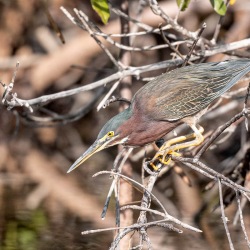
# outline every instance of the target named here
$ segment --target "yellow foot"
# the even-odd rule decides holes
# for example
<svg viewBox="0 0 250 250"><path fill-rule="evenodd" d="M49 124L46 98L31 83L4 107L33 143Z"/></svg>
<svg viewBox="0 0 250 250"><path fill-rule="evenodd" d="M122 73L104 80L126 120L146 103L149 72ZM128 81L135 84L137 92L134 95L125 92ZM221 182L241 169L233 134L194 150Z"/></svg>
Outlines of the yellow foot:
<svg viewBox="0 0 250 250"><path fill-rule="evenodd" d="M153 162L150 162L150 166L156 171L157 171L159 170L159 166L158 168Z"/></svg>
<svg viewBox="0 0 250 250"><path fill-rule="evenodd" d="M160 153L158 152L154 157L150 163L150 164L155 171L158 171L159 169L159 167L158 167L153 163L157 160L164 165L169 165L172 160L171 159L170 155L177 156L181 156L181 154L174 151L170 151L168 152Z"/></svg>
<svg viewBox="0 0 250 250"><path fill-rule="evenodd" d="M181 156L181 154L174 151L168 151L170 152L165 152L164 155L163 153L161 158L159 158L159 160L162 164L167 165L171 162L171 157L170 157L171 155L176 156Z"/></svg>

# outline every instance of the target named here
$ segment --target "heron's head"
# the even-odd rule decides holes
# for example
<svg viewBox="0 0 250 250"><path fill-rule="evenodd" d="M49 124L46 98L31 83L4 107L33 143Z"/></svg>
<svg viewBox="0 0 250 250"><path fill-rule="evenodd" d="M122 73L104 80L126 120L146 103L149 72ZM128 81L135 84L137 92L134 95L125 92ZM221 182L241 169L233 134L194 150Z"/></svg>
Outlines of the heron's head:
<svg viewBox="0 0 250 250"><path fill-rule="evenodd" d="M129 109L126 109L109 120L103 127L99 133L94 143L90 146L88 150L81 155L74 163L67 172L68 173L70 172L79 166L85 161L93 155L98 152L106 148L119 144L123 144L127 139L124 132L125 132L126 126L121 126L128 120L130 116L130 112Z"/></svg>

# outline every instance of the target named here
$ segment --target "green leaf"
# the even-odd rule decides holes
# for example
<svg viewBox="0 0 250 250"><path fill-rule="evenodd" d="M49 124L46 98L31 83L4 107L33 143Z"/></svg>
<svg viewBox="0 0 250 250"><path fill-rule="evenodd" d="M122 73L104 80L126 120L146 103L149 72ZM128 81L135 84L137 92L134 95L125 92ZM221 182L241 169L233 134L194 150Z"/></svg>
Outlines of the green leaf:
<svg viewBox="0 0 250 250"><path fill-rule="evenodd" d="M92 7L97 13L100 17L103 23L105 24L107 23L110 16L109 6L108 4L108 0L91 0L91 3Z"/></svg>
<svg viewBox="0 0 250 250"><path fill-rule="evenodd" d="M222 0L210 0L211 3L215 11L220 15L224 16L226 13L227 8L225 2Z"/></svg>
<svg viewBox="0 0 250 250"><path fill-rule="evenodd" d="M184 11L188 6L190 2L190 0L176 0L177 4L181 11Z"/></svg>

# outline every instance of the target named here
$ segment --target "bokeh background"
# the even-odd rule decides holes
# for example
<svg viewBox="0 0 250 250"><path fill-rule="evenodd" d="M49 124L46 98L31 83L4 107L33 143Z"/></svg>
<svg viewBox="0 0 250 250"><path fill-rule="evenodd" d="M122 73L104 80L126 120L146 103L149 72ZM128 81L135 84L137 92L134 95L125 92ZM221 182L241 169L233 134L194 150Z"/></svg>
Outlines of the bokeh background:
<svg viewBox="0 0 250 250"><path fill-rule="evenodd" d="M104 86L97 89L80 93L74 96L61 99L51 102L31 116L25 108L17 108L10 111L0 104L0 249L6 250L19 249L108 249L113 237L112 232L101 233L82 236L81 231L91 229L111 227L115 225L115 215L114 200L112 200L106 219L101 221L100 215L112 180L106 174L92 179L93 174L101 170L111 169L117 152L115 147L97 154L72 173L65 174L75 159L93 142L103 124L118 111L119 104L115 103L97 112L96 107L110 86ZM21 99L29 99L81 86L103 78L115 72L113 65L88 34L71 23L61 11L59 6L63 6L72 13L75 7L85 12L91 20L102 27L101 20L91 7L90 1L43 0L1 0L0 5L0 80L7 84L11 81L17 60L21 63L15 81L14 90ZM217 199L217 192L207 193L202 192L208 180L189 170L184 169L192 181L192 188L187 186L172 170L159 179L154 192L173 216L202 228L205 232L201 235L185 231L181 236L158 228L149 230L155 249L229 249L220 216L220 211L211 212L210 202ZM227 11L219 37L219 43L228 43L250 37L250 0L239 0ZM208 25L203 34L206 38L211 39L219 17L212 8L209 0L193 0L187 10L180 14L179 23L191 31L196 31L204 21ZM241 147L241 132L247 133L240 124L228 140L204 155L204 161L221 172L228 164L228 159L232 160ZM170 49L157 51L131 52L133 66L145 65L163 60L171 59ZM212 130L229 119L241 109L243 101L239 99L239 104L225 114L215 118L209 116L202 122L205 128ZM135 46L155 45L163 43L162 37L154 35L145 35L134 40ZM237 249L246 249L244 237L238 225L230 228ZM147 7L141 19L156 28L160 21L159 17L153 15ZM120 27L118 18L113 15L104 29L109 33L119 33ZM161 1L167 14L174 17L179 10L175 1ZM133 175L134 180L140 180L142 158L136 159L132 157ZM50 15L61 30L65 40L64 45L58 37L50 19ZM59 113L63 118L54 122L46 122L49 111ZM247 229L250 233L250 220L249 203L244 210L244 216ZM141 80L133 79L132 91L133 93L145 83ZM232 220L236 210L236 203L227 208L228 218ZM213 61L227 59L226 55L220 55L207 59ZM136 189L134 195L135 200L140 200L142 194ZM108 46L116 57L119 53L119 49ZM163 71L144 74L145 77L152 77ZM70 119L68 114L81 114ZM181 48L183 54L187 54L187 48ZM0 86L0 95L5 90ZM138 1L131 1L135 7ZM114 95L119 96L119 90Z"/></svg>

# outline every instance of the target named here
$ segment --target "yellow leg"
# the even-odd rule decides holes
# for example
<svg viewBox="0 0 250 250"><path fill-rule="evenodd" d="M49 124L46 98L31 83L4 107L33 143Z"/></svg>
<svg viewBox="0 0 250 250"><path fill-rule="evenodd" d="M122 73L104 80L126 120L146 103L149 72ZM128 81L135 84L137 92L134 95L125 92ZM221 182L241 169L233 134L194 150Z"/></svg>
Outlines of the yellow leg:
<svg viewBox="0 0 250 250"><path fill-rule="evenodd" d="M204 130L200 125L200 127L198 130L195 125L192 124L188 126L190 126L194 132L194 133L187 136L186 137L187 139L194 138L195 138L194 140L177 144L174 145L169 147L170 148L164 147L164 149L168 149L170 151L174 151L185 148L193 146L197 146L201 144L204 140L204 136L203 138L202 134Z"/></svg>
<svg viewBox="0 0 250 250"><path fill-rule="evenodd" d="M176 152L177 150L193 146L196 146L202 143L204 139L201 133L205 130L200 126L198 130L195 125L191 124L190 125L190 126L194 132L194 133L186 135L187 136L182 136L166 141L161 147L152 160L153 163L157 158L161 163L162 163L166 165L170 163L171 159L170 158L166 159L168 155L180 156L180 154ZM187 140L192 138L196 138L194 140L186 142L183 142ZM151 166L156 170L157 168L152 162ZM178 143L182 142L184 143Z"/></svg>

